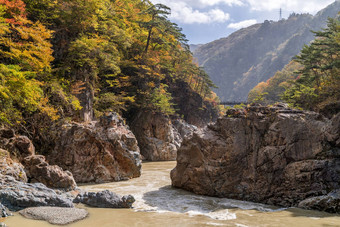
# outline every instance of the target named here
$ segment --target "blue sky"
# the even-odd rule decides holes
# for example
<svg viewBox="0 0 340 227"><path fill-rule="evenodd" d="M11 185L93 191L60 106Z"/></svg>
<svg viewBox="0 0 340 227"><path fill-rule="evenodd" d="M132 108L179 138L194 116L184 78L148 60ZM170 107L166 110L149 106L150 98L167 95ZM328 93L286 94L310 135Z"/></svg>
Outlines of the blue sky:
<svg viewBox="0 0 340 227"><path fill-rule="evenodd" d="M176 23L183 28L183 32L187 37L190 44L203 44L224 37L241 28L249 26L256 23L261 23L265 20L272 20L277 21L279 18L279 11L282 7L282 14L283 18L287 18L292 13L309 13L314 14L328 5L334 2L334 0L150 0L154 3L161 3L168 6L172 9L170 20Z"/></svg>

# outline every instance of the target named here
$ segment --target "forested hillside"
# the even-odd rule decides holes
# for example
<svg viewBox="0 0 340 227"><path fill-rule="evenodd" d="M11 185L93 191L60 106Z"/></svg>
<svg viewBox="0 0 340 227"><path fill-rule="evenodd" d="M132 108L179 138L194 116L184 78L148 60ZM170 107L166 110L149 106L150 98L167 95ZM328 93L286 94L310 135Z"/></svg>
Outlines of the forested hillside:
<svg viewBox="0 0 340 227"><path fill-rule="evenodd" d="M327 17L335 17L340 9L340 2L336 1L314 16L307 14L291 14L288 19L284 19L277 22L268 21L245 28L235 32L229 36L204 45L195 50L194 56L198 61L200 66L202 66L211 77L214 83L220 87L215 91L223 101L246 101L249 91L259 83L267 80L289 63L294 56L298 54L305 44L307 44L314 39L313 33L309 30L319 30L326 25Z"/></svg>
<svg viewBox="0 0 340 227"><path fill-rule="evenodd" d="M283 70L278 72L271 78L268 81L259 83L255 88L250 91L248 99L252 102L257 102L265 104L271 104L280 101L284 101L295 107L299 107L305 109L320 111L330 116L340 111L340 31L340 21L338 16L336 19L329 19L327 28L320 31L314 32L315 36L315 40L309 45L305 45L301 52L297 55L295 59L286 66Z"/></svg>
<svg viewBox="0 0 340 227"><path fill-rule="evenodd" d="M216 102L217 96L209 89L214 86L205 72L192 62L192 57L184 35L179 27L167 19L171 9L161 4L153 5L150 1L138 0L38 0L0 0L0 119L0 124L24 129L28 134L35 133L36 129L49 121L64 120L89 121L110 111L116 111L128 117L141 108L168 114L177 114L184 117L190 113L183 109L182 96L196 98L192 111L214 111L211 103Z"/></svg>

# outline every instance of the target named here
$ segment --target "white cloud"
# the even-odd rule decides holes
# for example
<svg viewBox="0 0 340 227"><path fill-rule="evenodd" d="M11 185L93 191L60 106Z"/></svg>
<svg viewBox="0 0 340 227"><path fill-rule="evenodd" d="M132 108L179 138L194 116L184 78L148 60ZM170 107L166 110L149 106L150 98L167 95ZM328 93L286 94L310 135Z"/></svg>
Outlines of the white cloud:
<svg viewBox="0 0 340 227"><path fill-rule="evenodd" d="M239 6L241 6L245 4L241 1L243 0L199 0L200 5L205 6L214 6L220 4L224 4L230 6L236 5Z"/></svg>
<svg viewBox="0 0 340 227"><path fill-rule="evenodd" d="M208 10L209 11L201 11L190 6L186 3L183 1L177 1L155 0L154 2L165 4L171 8L171 14L169 18L174 20L179 21L182 23L189 24L199 23L200 24L208 24L214 22L224 22L230 19L230 14L226 13L220 9L217 8Z"/></svg>
<svg viewBox="0 0 340 227"><path fill-rule="evenodd" d="M252 25L257 23L258 22L254 19L250 19L252 20L246 20L236 23L232 23L228 25L228 28L237 29L239 29L251 26Z"/></svg>
<svg viewBox="0 0 340 227"><path fill-rule="evenodd" d="M222 10L226 6L232 7L237 6L243 6L255 11L266 12L282 9L284 13L293 12L299 13L304 12L315 13L335 1L333 0L264 0L151 0L152 4L161 3L170 7L172 13L169 18L184 24L194 24L196 23L201 24L220 23L230 20L230 14Z"/></svg>
<svg viewBox="0 0 340 227"><path fill-rule="evenodd" d="M315 13L335 1L333 0L307 0L309 1L303 0L260 0L262 1L256 0L243 0L243 1L248 3L252 10L261 11L266 11L277 10L281 8L284 10L289 11L293 11L298 13L302 12Z"/></svg>
<svg viewBox="0 0 340 227"><path fill-rule="evenodd" d="M173 3L183 3L192 7L197 8L204 8L219 5L225 5L232 6L236 5L239 6L244 5L244 0L151 0L152 3L161 3L167 5L169 5Z"/></svg>

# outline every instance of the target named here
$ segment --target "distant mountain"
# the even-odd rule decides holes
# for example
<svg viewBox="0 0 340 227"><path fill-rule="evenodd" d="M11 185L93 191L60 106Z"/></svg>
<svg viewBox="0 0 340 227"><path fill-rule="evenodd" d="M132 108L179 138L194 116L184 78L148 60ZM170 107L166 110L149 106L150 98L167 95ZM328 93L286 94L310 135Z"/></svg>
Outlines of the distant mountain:
<svg viewBox="0 0 340 227"><path fill-rule="evenodd" d="M197 60L200 66L202 66L210 76L213 81L219 88L216 91L222 101L243 101L247 99L248 92L259 83L268 79L290 62L291 59L300 52L304 44L307 44L315 38L310 30L319 30L326 25L327 17L335 17L340 10L340 0L335 2L319 12L314 16L307 14L292 14L288 19L284 19L277 22L269 21L251 26L237 31L226 38L223 38L198 47L194 52L194 56Z"/></svg>
<svg viewBox="0 0 340 227"><path fill-rule="evenodd" d="M190 44L189 47L191 52L197 51L196 50L200 47L204 45L202 44Z"/></svg>

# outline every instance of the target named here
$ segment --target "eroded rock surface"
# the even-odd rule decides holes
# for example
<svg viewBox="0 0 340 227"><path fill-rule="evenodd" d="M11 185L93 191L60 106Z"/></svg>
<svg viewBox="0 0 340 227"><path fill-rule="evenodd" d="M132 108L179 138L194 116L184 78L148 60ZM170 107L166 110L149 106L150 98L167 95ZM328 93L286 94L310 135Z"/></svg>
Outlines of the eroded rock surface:
<svg viewBox="0 0 340 227"><path fill-rule="evenodd" d="M10 212L7 207L6 207L0 203L0 218L11 216L12 216L12 212L11 214Z"/></svg>
<svg viewBox="0 0 340 227"><path fill-rule="evenodd" d="M134 197L130 195L124 196L120 196L108 190L103 190L105 191L97 192L98 193L92 192L82 192L77 195L73 202L78 203L82 203L90 206L102 208L131 208L133 203L135 202L135 201Z"/></svg>
<svg viewBox="0 0 340 227"><path fill-rule="evenodd" d="M302 201L298 204L298 207L308 209L313 209L327 212L336 213L340 213L340 189L336 191L330 192L329 194L321 196L313 197L307 199Z"/></svg>
<svg viewBox="0 0 340 227"><path fill-rule="evenodd" d="M0 148L1 148L10 152L11 157L19 160L20 161L24 159L25 157L36 154L35 153L35 148L31 140L26 136L19 135L15 135L14 131L11 129L0 128Z"/></svg>
<svg viewBox="0 0 340 227"><path fill-rule="evenodd" d="M37 182L45 184L47 187L61 189L69 190L73 190L77 186L75 181L71 172L67 171L63 171L63 169L56 165L50 165L45 161L45 156L39 155L33 155L25 158L23 161L27 175L31 183L37 183Z"/></svg>
<svg viewBox="0 0 340 227"><path fill-rule="evenodd" d="M14 177L16 180L24 182L27 182L27 177L25 172L24 167L21 163L15 162L15 161L11 159L10 154L8 151L1 149L0 150L0 174L4 175L8 175Z"/></svg>
<svg viewBox="0 0 340 227"><path fill-rule="evenodd" d="M340 114L329 120L316 113L288 109L283 106L270 107L253 106L244 110L230 110L225 117L219 119L216 124L212 125L183 142L178 152L176 168L171 173L172 185L200 194L244 200L283 206L297 206L303 200L318 196L324 196L340 187L340 149L339 142ZM314 207L314 209L323 209Z"/></svg>
<svg viewBox="0 0 340 227"><path fill-rule="evenodd" d="M113 113L113 114L102 118L100 122L91 122L87 124L81 124L75 123L64 125L60 132L59 138L55 149L48 158L49 164L56 164L71 172L76 182L81 183L94 182L98 183L114 181L125 180L140 176L141 172L141 163L140 154L136 139L134 135L125 124L121 117Z"/></svg>
<svg viewBox="0 0 340 227"><path fill-rule="evenodd" d="M31 184L18 181L14 178L10 176L0 174L0 202L5 206L12 211L17 211L29 207L45 206L68 207L74 207L71 199L64 196L58 194L53 190L40 183Z"/></svg>
<svg viewBox="0 0 340 227"><path fill-rule="evenodd" d="M163 161L176 160L177 150L180 145L182 138L174 128L171 122L170 118L160 113L154 113L150 111L140 111L135 117L131 124L131 128L133 132L136 136L142 155L145 160L156 161Z"/></svg>

